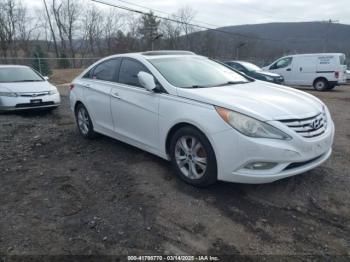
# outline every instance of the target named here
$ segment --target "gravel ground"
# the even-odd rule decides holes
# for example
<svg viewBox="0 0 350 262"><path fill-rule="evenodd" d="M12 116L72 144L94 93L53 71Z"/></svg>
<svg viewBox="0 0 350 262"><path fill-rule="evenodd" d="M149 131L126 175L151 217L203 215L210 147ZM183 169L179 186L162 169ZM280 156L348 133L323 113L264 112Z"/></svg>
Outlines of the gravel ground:
<svg viewBox="0 0 350 262"><path fill-rule="evenodd" d="M301 255L350 255L350 85L322 93L306 90L322 99L329 107L336 125L336 132L333 155L325 164L307 173L270 184L260 185L248 185L228 183L219 183L207 189L198 189L185 184L176 178L168 162L138 149L103 136L91 141L85 140L78 135L73 116L68 107L67 91L61 87L62 106L52 112L35 112L0 114L0 254L7 255L131 254L135 255L182 254L206 254L219 255L232 254Z"/></svg>

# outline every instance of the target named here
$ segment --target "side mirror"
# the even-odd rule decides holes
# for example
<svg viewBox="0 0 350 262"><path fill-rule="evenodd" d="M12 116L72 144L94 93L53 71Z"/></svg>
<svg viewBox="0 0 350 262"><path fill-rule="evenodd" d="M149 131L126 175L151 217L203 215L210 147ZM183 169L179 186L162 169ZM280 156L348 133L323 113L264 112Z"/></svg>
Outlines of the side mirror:
<svg viewBox="0 0 350 262"><path fill-rule="evenodd" d="M44 80L48 81L49 79L49 77L47 76L43 76Z"/></svg>
<svg viewBox="0 0 350 262"><path fill-rule="evenodd" d="M151 74L142 71L140 72L139 72L137 76L138 76L139 83L146 89L149 91L153 91L156 87L156 84L154 78Z"/></svg>

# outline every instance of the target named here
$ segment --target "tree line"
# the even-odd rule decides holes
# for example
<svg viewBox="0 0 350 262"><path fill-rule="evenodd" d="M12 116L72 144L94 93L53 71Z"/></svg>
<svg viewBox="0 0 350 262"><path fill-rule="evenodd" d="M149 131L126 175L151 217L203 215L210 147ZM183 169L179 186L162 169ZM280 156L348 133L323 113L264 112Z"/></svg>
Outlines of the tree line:
<svg viewBox="0 0 350 262"><path fill-rule="evenodd" d="M31 55L35 46L39 44L45 51L58 58L64 56L71 57L104 56L108 54L144 50L155 48L166 47L170 49L185 48L188 43L180 41L180 36L186 36L195 30L191 27L184 24L170 23L156 18L152 12L142 16L128 13L120 12L113 8L100 8L95 4L88 1L76 0L43 0L42 7L31 10L18 0L0 0L0 54L1 58ZM189 22L195 17L195 13L190 7L183 7L173 15L185 23Z"/></svg>
<svg viewBox="0 0 350 262"><path fill-rule="evenodd" d="M0 56L3 61L10 57L33 57L40 55L58 58L58 67L78 66L82 64L75 64L81 59L88 57L101 57L112 54L157 49L180 49L189 50L212 57L234 57L242 40L237 37L228 40L224 39L225 43L222 43L220 35L210 31L194 33L199 30L190 24L195 20L196 12L186 5L169 16L169 18L179 21L178 23L157 18L152 12L142 15L127 12L123 12L111 7L107 8L87 0L42 0L42 6L30 10L19 0L0 0ZM245 50L252 51L255 45L253 41L245 42Z"/></svg>

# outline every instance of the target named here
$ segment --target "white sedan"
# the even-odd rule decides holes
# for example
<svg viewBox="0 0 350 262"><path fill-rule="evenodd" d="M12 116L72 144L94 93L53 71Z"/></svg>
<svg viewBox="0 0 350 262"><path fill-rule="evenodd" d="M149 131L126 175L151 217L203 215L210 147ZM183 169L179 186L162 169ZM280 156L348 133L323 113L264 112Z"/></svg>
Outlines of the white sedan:
<svg viewBox="0 0 350 262"><path fill-rule="evenodd" d="M71 108L75 113L78 129L84 138L93 138L97 132L130 144L171 161L176 172L181 179L195 186L207 186L218 180L245 183L266 183L305 172L320 165L331 156L334 131L334 125L327 107L317 98L306 93L286 87L251 79L207 58L183 51L156 51L150 52L117 55L108 57L93 64L74 80L71 86L70 99Z"/></svg>
<svg viewBox="0 0 350 262"><path fill-rule="evenodd" d="M45 77L41 76L40 74L29 67L25 66L11 65L0 65L0 111L4 111L21 110L39 108L49 108L54 109L60 105L60 96L56 87L50 84Z"/></svg>

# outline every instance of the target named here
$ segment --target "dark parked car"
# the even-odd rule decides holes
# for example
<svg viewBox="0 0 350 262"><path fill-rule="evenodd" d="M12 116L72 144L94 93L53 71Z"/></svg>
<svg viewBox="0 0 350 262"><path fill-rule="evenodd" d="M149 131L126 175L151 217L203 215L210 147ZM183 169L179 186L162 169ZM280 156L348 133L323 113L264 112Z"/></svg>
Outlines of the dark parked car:
<svg viewBox="0 0 350 262"><path fill-rule="evenodd" d="M281 76L277 74L265 71L264 71L259 67L254 64L248 62L240 61L226 61L225 64L233 68L234 69L244 73L245 74L255 79L274 83L279 84L283 84L284 80L285 79Z"/></svg>

